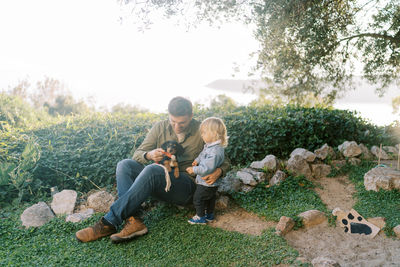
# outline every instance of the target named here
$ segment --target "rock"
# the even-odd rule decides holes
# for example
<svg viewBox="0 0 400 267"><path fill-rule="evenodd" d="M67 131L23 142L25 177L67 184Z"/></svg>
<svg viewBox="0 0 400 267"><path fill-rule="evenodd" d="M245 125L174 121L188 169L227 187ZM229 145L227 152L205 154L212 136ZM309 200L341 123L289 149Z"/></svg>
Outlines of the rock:
<svg viewBox="0 0 400 267"><path fill-rule="evenodd" d="M250 185L253 186L257 185L257 182L254 177L250 173L243 171L239 171L238 170L237 175L242 183L246 185Z"/></svg>
<svg viewBox="0 0 400 267"><path fill-rule="evenodd" d="M275 156L273 155L268 155L261 161L256 161L252 163L251 163L250 167L256 169L262 169L267 168L265 169L274 171L277 167L277 160Z"/></svg>
<svg viewBox="0 0 400 267"><path fill-rule="evenodd" d="M266 172L260 172L250 168L245 168L240 171L246 172L252 175L254 179L255 179L257 183L260 183L265 181L267 177L265 173Z"/></svg>
<svg viewBox="0 0 400 267"><path fill-rule="evenodd" d="M87 201L87 205L88 207L93 209L97 212L108 212L110 208L114 201L114 197L109 193L105 191L99 191L89 195Z"/></svg>
<svg viewBox="0 0 400 267"><path fill-rule="evenodd" d="M383 149L380 152L380 148L376 146L373 146L371 149L371 153L377 158L379 158L379 153L380 155L380 159L386 160L391 158L388 155Z"/></svg>
<svg viewBox="0 0 400 267"><path fill-rule="evenodd" d="M313 162L315 160L316 156L315 154L303 148L296 148L290 155L291 158L296 155L299 155L308 162Z"/></svg>
<svg viewBox="0 0 400 267"><path fill-rule="evenodd" d="M247 185L242 185L240 191L246 193L247 193L253 190L254 188L254 187Z"/></svg>
<svg viewBox="0 0 400 267"><path fill-rule="evenodd" d="M66 217L66 222L71 222L76 223L84 220L91 217L94 213L94 210L92 209L86 209L88 210L78 213L71 214Z"/></svg>
<svg viewBox="0 0 400 267"><path fill-rule="evenodd" d="M331 147L326 144L325 143L322 147L314 151L314 153L318 159L325 160L328 156L330 159L334 159L336 155L332 147Z"/></svg>
<svg viewBox="0 0 400 267"><path fill-rule="evenodd" d="M385 190L400 189L400 171L385 167L376 167L368 171L364 176L364 185L366 189L366 190L370 190L377 191L381 188Z"/></svg>
<svg viewBox="0 0 400 267"><path fill-rule="evenodd" d="M236 177L236 173L232 171L230 172L228 172L226 176L219 180L218 192L223 194L227 194L233 192L237 192L239 191L241 187L241 183L238 177Z"/></svg>
<svg viewBox="0 0 400 267"><path fill-rule="evenodd" d="M22 225L26 227L27 228L33 226L33 227L37 227L41 226L45 224L49 221L55 216L48 205L44 202L40 202L25 209L20 218L22 222Z"/></svg>
<svg viewBox="0 0 400 267"><path fill-rule="evenodd" d="M303 219L303 223L305 227L309 227L320 224L327 220L325 214L322 212L318 210L310 210L297 215Z"/></svg>
<svg viewBox="0 0 400 267"><path fill-rule="evenodd" d="M320 256L321 257L314 258L311 262L313 267L340 267L340 264L336 261L326 257Z"/></svg>
<svg viewBox="0 0 400 267"><path fill-rule="evenodd" d="M353 158L349 158L348 161L351 165L357 166L361 164L361 160L358 158L351 157Z"/></svg>
<svg viewBox="0 0 400 267"><path fill-rule="evenodd" d="M229 205L229 197L227 196L220 196L216 201L215 208L221 210L227 209Z"/></svg>
<svg viewBox="0 0 400 267"><path fill-rule="evenodd" d="M52 210L53 210L56 215L62 215L66 214L68 215L73 213L77 197L77 192L73 190L62 190L62 191L53 195L53 199L51 205Z"/></svg>
<svg viewBox="0 0 400 267"><path fill-rule="evenodd" d="M332 165L335 169L339 169L346 165L346 160L333 160L331 164L332 164Z"/></svg>
<svg viewBox="0 0 400 267"><path fill-rule="evenodd" d="M331 170L331 166L330 165L322 164L312 164L311 166L312 172L315 178L320 178L325 177L330 174Z"/></svg>
<svg viewBox="0 0 400 267"><path fill-rule="evenodd" d="M295 223L293 219L289 217L283 216L280 219L280 220L276 227L276 233L279 235L284 235L290 231L295 225Z"/></svg>
<svg viewBox="0 0 400 267"><path fill-rule="evenodd" d="M344 143L338 146L338 150L346 157L355 157L359 156L362 152L360 147L359 147L355 141L345 141Z"/></svg>
<svg viewBox="0 0 400 267"><path fill-rule="evenodd" d="M361 157L364 159L365 159L369 160L373 158L373 155L367 147L363 144L359 144L360 150L361 148L362 153Z"/></svg>
<svg viewBox="0 0 400 267"><path fill-rule="evenodd" d="M295 155L289 159L287 165L286 169L293 172L297 175L303 175L307 177L308 178L312 178L312 173L310 168L307 162L302 156L298 155Z"/></svg>
<svg viewBox="0 0 400 267"><path fill-rule="evenodd" d="M383 150L388 153L393 154L395 156L399 155L398 154L398 149L396 147L390 146L383 146Z"/></svg>
<svg viewBox="0 0 400 267"><path fill-rule="evenodd" d="M373 224L381 229L383 229L384 228L386 224L385 219L384 217L375 217L371 218L368 218L367 221Z"/></svg>
<svg viewBox="0 0 400 267"><path fill-rule="evenodd" d="M393 228L393 230L395 234L399 239L400 237L400 225L397 225L397 226Z"/></svg>
<svg viewBox="0 0 400 267"><path fill-rule="evenodd" d="M287 177L286 173L282 171L278 170L279 171L276 171L275 175L270 179L269 184L270 185L272 186L280 183L286 179Z"/></svg>

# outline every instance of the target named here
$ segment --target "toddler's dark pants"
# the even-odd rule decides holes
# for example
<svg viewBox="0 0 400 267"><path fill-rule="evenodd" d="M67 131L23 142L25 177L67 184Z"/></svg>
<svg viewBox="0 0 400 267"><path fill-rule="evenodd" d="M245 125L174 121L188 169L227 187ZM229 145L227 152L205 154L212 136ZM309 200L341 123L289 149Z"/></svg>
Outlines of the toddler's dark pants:
<svg viewBox="0 0 400 267"><path fill-rule="evenodd" d="M217 187L209 187L198 184L197 183L195 192L193 198L193 203L196 210L196 214L200 217L201 217L205 216L205 212L206 210L208 215L214 212L214 210L216 199L216 195Z"/></svg>

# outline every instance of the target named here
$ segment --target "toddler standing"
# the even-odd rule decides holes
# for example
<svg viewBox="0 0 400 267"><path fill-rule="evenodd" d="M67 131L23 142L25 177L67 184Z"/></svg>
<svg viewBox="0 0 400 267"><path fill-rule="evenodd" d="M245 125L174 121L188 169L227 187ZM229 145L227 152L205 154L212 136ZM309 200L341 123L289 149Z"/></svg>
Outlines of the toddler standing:
<svg viewBox="0 0 400 267"><path fill-rule="evenodd" d="M192 167L189 167L185 170L190 174L197 174L196 179L196 190L193 197L193 201L196 211L196 215L187 222L192 224L204 224L208 221L212 221L214 218L214 211L218 181L210 184L201 178L211 173L224 162L224 149L227 145L227 132L226 127L222 120L214 117L211 117L206 119L201 123L200 128L201 137L205 143L204 149L202 151L192 164Z"/></svg>

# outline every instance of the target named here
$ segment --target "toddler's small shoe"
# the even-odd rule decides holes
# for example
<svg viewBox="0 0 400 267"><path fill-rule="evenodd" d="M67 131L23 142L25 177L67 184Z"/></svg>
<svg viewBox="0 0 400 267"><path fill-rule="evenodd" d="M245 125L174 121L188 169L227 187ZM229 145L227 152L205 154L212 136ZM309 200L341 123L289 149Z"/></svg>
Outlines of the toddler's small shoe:
<svg viewBox="0 0 400 267"><path fill-rule="evenodd" d="M191 224L206 224L206 217L204 217L206 216L200 217L197 215L195 215L195 216L187 221Z"/></svg>
<svg viewBox="0 0 400 267"><path fill-rule="evenodd" d="M214 213L209 213L211 214L205 214L205 218L207 222L212 222L214 219Z"/></svg>

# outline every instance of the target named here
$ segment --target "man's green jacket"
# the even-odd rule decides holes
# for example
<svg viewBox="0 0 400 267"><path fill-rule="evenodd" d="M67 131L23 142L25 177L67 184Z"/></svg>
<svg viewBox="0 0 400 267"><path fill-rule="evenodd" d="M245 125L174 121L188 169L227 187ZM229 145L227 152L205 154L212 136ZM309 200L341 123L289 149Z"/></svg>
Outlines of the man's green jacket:
<svg viewBox="0 0 400 267"><path fill-rule="evenodd" d="M168 120L164 120L157 123L153 126L142 143L135 152L133 156L133 159L143 164L146 164L150 162L145 158L146 153L161 146L164 142L173 140L178 142L178 138ZM185 133L185 137L184 141L180 143L184 149L184 154L178 158L179 168L181 172L185 172L187 167L192 166L192 163L204 148L204 143L201 137L199 129L200 123L196 119L192 119ZM220 167L222 171L221 177L225 176L230 167L230 159L225 155L225 159L223 163Z"/></svg>

